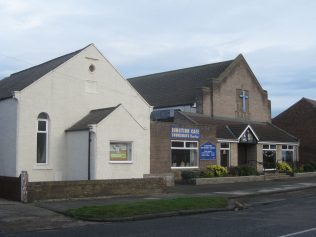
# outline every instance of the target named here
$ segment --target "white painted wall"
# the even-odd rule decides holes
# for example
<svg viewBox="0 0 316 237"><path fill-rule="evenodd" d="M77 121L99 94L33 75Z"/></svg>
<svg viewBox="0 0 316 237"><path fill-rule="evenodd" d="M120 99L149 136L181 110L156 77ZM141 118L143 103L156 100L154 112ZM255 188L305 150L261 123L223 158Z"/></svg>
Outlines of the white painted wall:
<svg viewBox="0 0 316 237"><path fill-rule="evenodd" d="M96 130L95 147L97 151L93 159L92 173L94 174L94 178L99 179L111 179L134 178L142 178L144 174L150 174L150 160L146 157L150 157L150 151L146 148L150 146L150 135L147 129L143 128L129 113L123 106L120 106L101 122L97 125ZM132 163L126 163L110 161L110 141L127 142L132 142Z"/></svg>
<svg viewBox="0 0 316 237"><path fill-rule="evenodd" d="M89 134L88 130L86 131L72 131L66 133L67 141L66 145L67 147L67 171L65 174L65 179L70 180L87 180L88 176L88 150Z"/></svg>
<svg viewBox="0 0 316 237"><path fill-rule="evenodd" d="M121 76L93 45L87 48L71 59L28 87L21 91L19 98L19 112L18 125L20 129L18 136L18 173L22 170L28 170L30 181L47 180L63 180L67 178L67 161L66 136L65 130L71 126L91 111L90 110L115 106L119 104L123 104L136 120L145 128L144 132L142 149L146 151L147 156L141 156L145 163L150 160L149 153L149 138L150 116L151 108L129 83L124 79ZM45 111L49 116L49 160L47 165L36 165L36 122L38 114ZM88 69L90 64L94 64L96 69L92 74ZM88 92L94 84L96 89L95 93ZM144 167L143 172L148 172ZM87 84L89 87L87 92Z"/></svg>
<svg viewBox="0 0 316 237"><path fill-rule="evenodd" d="M10 176L15 177L19 175L16 171L16 147L17 111L17 101L14 99L8 99L0 101L0 176Z"/></svg>

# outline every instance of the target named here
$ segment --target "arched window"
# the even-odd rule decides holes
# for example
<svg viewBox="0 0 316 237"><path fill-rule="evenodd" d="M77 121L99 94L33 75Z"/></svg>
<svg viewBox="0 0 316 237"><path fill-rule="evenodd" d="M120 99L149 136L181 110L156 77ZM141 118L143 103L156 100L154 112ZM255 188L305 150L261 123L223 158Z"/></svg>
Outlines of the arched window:
<svg viewBox="0 0 316 237"><path fill-rule="evenodd" d="M38 115L37 122L37 163L40 164L47 164L48 162L48 125L49 119L47 114L45 113L41 113Z"/></svg>

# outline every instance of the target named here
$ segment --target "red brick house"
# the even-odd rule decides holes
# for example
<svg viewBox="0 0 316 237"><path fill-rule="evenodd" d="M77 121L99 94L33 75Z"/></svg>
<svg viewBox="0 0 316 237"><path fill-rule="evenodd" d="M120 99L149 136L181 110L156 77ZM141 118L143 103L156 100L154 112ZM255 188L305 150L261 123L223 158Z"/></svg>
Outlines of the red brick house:
<svg viewBox="0 0 316 237"><path fill-rule="evenodd" d="M311 162L316 163L316 101L306 98L302 98L302 99L277 116L273 120L273 124L274 124L283 129L296 136L300 141L299 153L301 163L306 163Z"/></svg>

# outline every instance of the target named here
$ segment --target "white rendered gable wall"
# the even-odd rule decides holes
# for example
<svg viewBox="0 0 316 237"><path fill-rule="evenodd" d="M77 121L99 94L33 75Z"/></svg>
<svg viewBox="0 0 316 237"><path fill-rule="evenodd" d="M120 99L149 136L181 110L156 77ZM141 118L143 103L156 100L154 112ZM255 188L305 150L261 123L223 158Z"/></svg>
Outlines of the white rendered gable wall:
<svg viewBox="0 0 316 237"><path fill-rule="evenodd" d="M68 61L29 86L21 91L19 103L19 117L18 121L20 129L18 136L18 154L24 154L18 156L18 171L27 170L30 174L30 180L60 180L65 179L67 171L67 158L66 137L65 130L89 113L90 110L101 108L111 107L122 104L141 125L147 129L143 137L144 143L143 149L148 151L148 156L141 159L149 159L149 145L147 146L145 140L149 141L150 137L149 133L151 108L145 101L126 80L122 78L109 62L105 59L93 45L91 45ZM38 114L45 111L49 116L49 156L48 165L36 165L36 122ZM96 92L87 92L87 82L96 83ZM95 64L95 71L92 73L88 70L91 64Z"/></svg>

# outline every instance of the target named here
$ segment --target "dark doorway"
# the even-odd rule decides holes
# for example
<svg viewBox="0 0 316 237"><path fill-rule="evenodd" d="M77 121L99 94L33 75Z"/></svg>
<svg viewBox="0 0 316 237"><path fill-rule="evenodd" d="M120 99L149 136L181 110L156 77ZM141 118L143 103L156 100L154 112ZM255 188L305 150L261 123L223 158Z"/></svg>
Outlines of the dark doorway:
<svg viewBox="0 0 316 237"><path fill-rule="evenodd" d="M248 165L256 167L257 161L257 153L256 144L239 143L238 146L238 165Z"/></svg>

